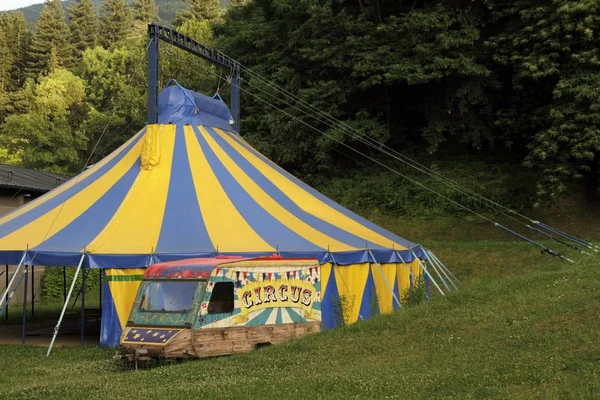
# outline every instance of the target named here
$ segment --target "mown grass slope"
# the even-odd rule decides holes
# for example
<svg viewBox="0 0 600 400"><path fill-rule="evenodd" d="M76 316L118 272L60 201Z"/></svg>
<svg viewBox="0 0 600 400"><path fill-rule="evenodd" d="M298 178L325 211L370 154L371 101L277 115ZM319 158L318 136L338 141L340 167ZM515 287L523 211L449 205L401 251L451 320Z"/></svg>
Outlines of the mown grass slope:
<svg viewBox="0 0 600 400"><path fill-rule="evenodd" d="M44 358L45 348L0 347L0 398L97 398L120 397L143 398L328 398L335 399L358 398L461 398L552 398L597 399L600 395L600 264L597 257L582 258L580 264L572 265L541 255L535 250L520 243L469 243L439 244L435 246L459 275L466 278L461 291L445 298L437 297L423 304L389 315L258 351L245 355L189 362L136 371L112 360L113 350L98 349L56 348L50 358Z"/></svg>

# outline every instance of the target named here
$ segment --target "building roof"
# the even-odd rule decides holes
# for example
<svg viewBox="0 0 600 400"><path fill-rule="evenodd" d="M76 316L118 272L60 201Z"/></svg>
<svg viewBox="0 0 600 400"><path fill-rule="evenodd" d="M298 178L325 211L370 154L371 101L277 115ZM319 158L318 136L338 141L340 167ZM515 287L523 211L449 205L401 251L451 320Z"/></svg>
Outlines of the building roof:
<svg viewBox="0 0 600 400"><path fill-rule="evenodd" d="M44 171L40 171L19 167L2 164L0 164L0 188L16 189L20 189L39 192L47 192L66 182L69 178L65 175Z"/></svg>

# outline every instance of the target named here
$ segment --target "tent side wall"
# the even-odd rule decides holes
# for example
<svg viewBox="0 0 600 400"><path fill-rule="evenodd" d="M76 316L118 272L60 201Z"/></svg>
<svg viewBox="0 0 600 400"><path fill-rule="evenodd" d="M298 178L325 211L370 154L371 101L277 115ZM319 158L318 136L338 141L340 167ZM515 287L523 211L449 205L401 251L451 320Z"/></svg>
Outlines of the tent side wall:
<svg viewBox="0 0 600 400"><path fill-rule="evenodd" d="M407 290L417 284L420 270L416 260L408 264L396 263L377 264L371 263L340 265L329 263L321 264L321 284L322 330L331 329L341 325L349 325L376 315L390 313L399 307L398 303ZM144 269L107 269L104 281L104 295L100 343L101 346L118 346L121 334L126 324L143 277Z"/></svg>
<svg viewBox="0 0 600 400"><path fill-rule="evenodd" d="M122 331L126 324L144 274L144 269L105 269L104 284L100 341L100 346L118 346Z"/></svg>

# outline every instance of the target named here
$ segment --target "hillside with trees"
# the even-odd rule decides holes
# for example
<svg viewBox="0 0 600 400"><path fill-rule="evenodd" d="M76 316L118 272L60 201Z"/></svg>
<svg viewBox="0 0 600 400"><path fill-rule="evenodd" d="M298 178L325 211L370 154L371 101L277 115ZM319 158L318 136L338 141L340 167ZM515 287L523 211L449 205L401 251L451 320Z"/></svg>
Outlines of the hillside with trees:
<svg viewBox="0 0 600 400"><path fill-rule="evenodd" d="M241 134L276 162L351 208L403 214L457 211L450 205L440 205L437 199L349 150L347 145L404 172L398 162L366 147L360 139L370 137L513 207L549 204L568 192L595 198L600 184L600 5L596 0L566 1L521 0L349 1L234 1L223 10L217 0L186 0L185 9L167 21L163 3L180 3L148 0L74 0L66 2L47 0L34 29L29 29L26 17L17 11L0 14L0 162L75 174L88 162L96 162L144 126L146 113L146 23L158 21L175 25L177 29L225 52L261 76L358 131L361 137L345 135L333 125L303 115L295 105L273 97L269 86L247 72L243 77ZM161 84L174 77L188 88L210 94L219 88L227 99L227 71L221 71L178 50L162 46ZM438 188L450 197L458 196L447 188ZM265 104L265 99L286 113Z"/></svg>

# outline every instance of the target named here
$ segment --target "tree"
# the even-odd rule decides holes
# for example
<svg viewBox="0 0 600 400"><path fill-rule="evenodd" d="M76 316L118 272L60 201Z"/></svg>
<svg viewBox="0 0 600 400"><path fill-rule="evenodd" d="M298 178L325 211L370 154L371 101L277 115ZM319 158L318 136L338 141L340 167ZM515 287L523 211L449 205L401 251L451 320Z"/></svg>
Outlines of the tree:
<svg viewBox="0 0 600 400"><path fill-rule="evenodd" d="M173 22L174 25L179 27L187 20L194 18L200 21L206 20L211 23L218 23L222 21L223 10L221 9L219 0L185 0L190 7L190 11L178 12Z"/></svg>
<svg viewBox="0 0 600 400"><path fill-rule="evenodd" d="M87 114L87 107L85 101L85 86L83 80L75 76L69 71L59 68L50 74L41 78L35 89L35 98L30 111L24 114L18 114L12 115L7 118L0 135L0 144L7 149L9 154L22 160L21 164L25 167L50 170L61 173L75 173L80 166L80 153L87 147L87 140L84 134L78 129Z"/></svg>
<svg viewBox="0 0 600 400"><path fill-rule="evenodd" d="M135 0L133 4L133 10L134 19L144 24L148 24L158 22L158 9L154 0Z"/></svg>
<svg viewBox="0 0 600 400"><path fill-rule="evenodd" d="M98 17L93 5L92 0L77 0L69 6L68 11L69 26L71 33L71 43L74 48L76 57L80 58L83 51L88 48L96 47L98 36Z"/></svg>
<svg viewBox="0 0 600 400"><path fill-rule="evenodd" d="M10 76L6 89L12 91L22 87L26 78L25 71L28 49L31 38L31 32L28 31L25 19L22 13L18 11L13 11L0 14L0 28L4 31L10 59L11 59Z"/></svg>
<svg viewBox="0 0 600 400"><path fill-rule="evenodd" d="M134 31L136 37L141 38L145 37L147 32L147 25L153 23L159 22L158 9L154 0L135 0L133 4Z"/></svg>
<svg viewBox="0 0 600 400"><path fill-rule="evenodd" d="M549 3L539 0L507 1L499 3L500 11L496 23L498 34L490 38L490 46L499 65L508 67L513 73L510 85L513 94L511 107L514 112L505 111L504 125L527 138L528 153L524 164L540 172L537 188L538 199L554 198L557 194L566 190L568 181L597 173L600 145L600 39L596 28L600 25L600 3L593 0L583 0L575 3L565 0L559 0Z"/></svg>
<svg viewBox="0 0 600 400"><path fill-rule="evenodd" d="M73 49L68 41L69 35L69 29L65 21L60 0L46 0L43 10L37 23L35 32L31 42L29 54L29 59L26 70L28 77L36 78L41 74L46 75L53 72L53 70L59 67L71 68L74 62L73 55Z"/></svg>
<svg viewBox="0 0 600 400"><path fill-rule="evenodd" d="M131 10L124 0L106 0L102 6L102 13L101 17L102 25L102 34L100 37L100 42L104 48L112 48L117 47L126 42L132 32L133 19L131 14Z"/></svg>
<svg viewBox="0 0 600 400"><path fill-rule="evenodd" d="M6 110L6 106L8 102L8 87L10 84L10 73L12 65L12 58L4 30L0 26L0 123L1 125L4 121Z"/></svg>

